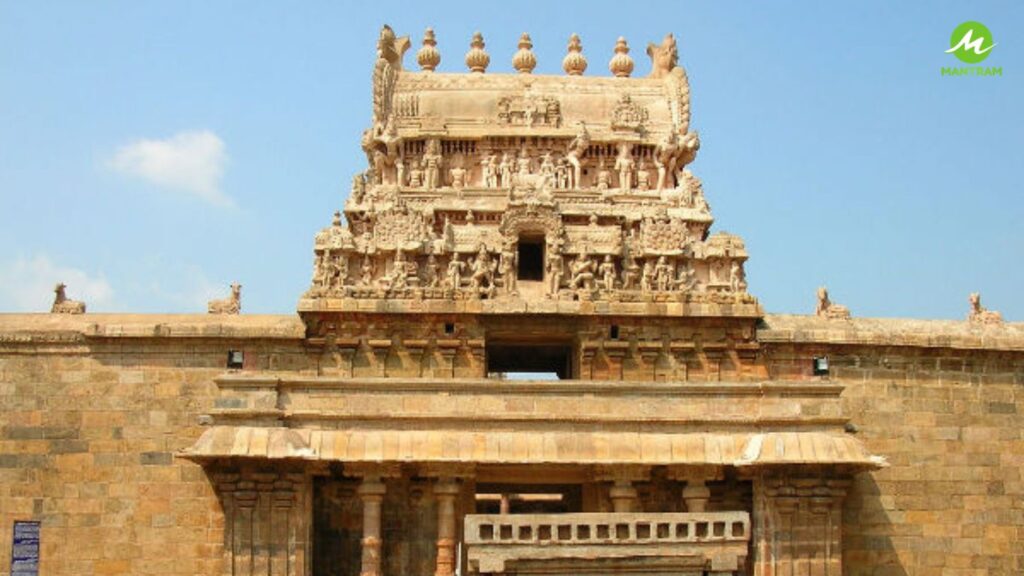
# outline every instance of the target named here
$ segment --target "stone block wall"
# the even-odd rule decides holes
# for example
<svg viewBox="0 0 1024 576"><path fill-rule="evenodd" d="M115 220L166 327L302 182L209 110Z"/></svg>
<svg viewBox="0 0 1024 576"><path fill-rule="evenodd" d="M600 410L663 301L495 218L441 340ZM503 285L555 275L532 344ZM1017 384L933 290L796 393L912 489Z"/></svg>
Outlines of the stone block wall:
<svg viewBox="0 0 1024 576"><path fill-rule="evenodd" d="M267 338L83 338L87 328L60 329L21 335L2 334L0 346L0 574L9 574L13 520L41 520L41 574L79 576L123 574L221 574L225 520L211 484L201 466L175 457L175 452L192 444L202 431L197 418L215 406L217 390L212 378L225 370L228 349L244 349L247 366L264 367L274 358L283 364L303 361L299 346ZM39 328L23 321L24 328Z"/></svg>
<svg viewBox="0 0 1024 576"><path fill-rule="evenodd" d="M302 323L293 317L220 321L146 319L143 329L121 317L100 320L88 314L71 325L50 315L0 319L0 576L9 572L12 521L34 519L42 521L42 575L150 574L221 574L224 570L224 514L208 477L198 465L174 457L203 432L197 417L232 400L219 395L214 378L224 373L228 349L245 350L246 369L315 374L320 355L304 346ZM810 363L814 356L830 357L830 382L843 384L842 408L871 452L888 457L890 468L857 476L849 489L843 512L844 575L979 575L1024 574L1024 338L1019 327L996 329L995 336L966 341L939 325L939 334L908 341L873 329L839 336L829 331L784 332L776 326L758 331L765 370L772 380L815 380ZM406 551L392 555L389 573L414 573L433 556L430 539L420 542L392 540ZM431 492L422 490L422 522L432 522ZM405 529L408 519L385 520L384 531ZM817 322L798 318L787 329ZM676 498L673 490L647 499Z"/></svg>
<svg viewBox="0 0 1024 576"><path fill-rule="evenodd" d="M843 513L844 574L848 576L897 576L927 574L947 576L992 576L1024 573L1024 374L1024 352L938 347L831 344L826 337L817 342L768 346L772 373L814 379L810 372L812 357L826 355L830 362L830 381L844 383L843 408L871 452L887 457L890 468L856 476L848 494Z"/></svg>

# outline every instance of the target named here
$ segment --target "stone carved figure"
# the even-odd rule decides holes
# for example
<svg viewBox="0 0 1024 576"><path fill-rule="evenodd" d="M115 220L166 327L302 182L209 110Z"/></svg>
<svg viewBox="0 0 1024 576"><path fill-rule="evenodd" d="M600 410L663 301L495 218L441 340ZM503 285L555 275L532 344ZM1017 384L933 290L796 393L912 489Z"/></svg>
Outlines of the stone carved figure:
<svg viewBox="0 0 1024 576"><path fill-rule="evenodd" d="M447 287L453 290L459 290L462 286L462 276L465 265L465 262L461 261L459 253L454 253L447 267Z"/></svg>
<svg viewBox="0 0 1024 576"><path fill-rule="evenodd" d="M832 303L829 297L828 290L823 286L818 288L817 293L817 302L815 314L820 317L831 319L849 319L851 315L849 309L845 306Z"/></svg>
<svg viewBox="0 0 1024 576"><path fill-rule="evenodd" d="M567 161L572 167L572 179L568 186L571 188L580 188L582 168L581 159L585 155L591 140L588 132L584 123L580 121L578 133L570 143L565 157Z"/></svg>
<svg viewBox="0 0 1024 576"><path fill-rule="evenodd" d="M414 163L413 166L409 171L409 179L408 183L409 187L414 188L423 188L423 170Z"/></svg>
<svg viewBox="0 0 1024 576"><path fill-rule="evenodd" d="M689 292L696 290L698 286L696 275L696 271L690 261L686 260L680 268L680 273L676 285L678 291Z"/></svg>
<svg viewBox="0 0 1024 576"><path fill-rule="evenodd" d="M654 161L657 171L657 179L656 190L661 191L670 186L667 180L674 174L680 150L679 136L675 129L667 133L657 145L654 152Z"/></svg>
<svg viewBox="0 0 1024 576"><path fill-rule="evenodd" d="M678 65L678 50L676 40L672 34L668 34L663 40L660 46L653 43L649 43L647 49L647 53L652 60L652 69L650 75L651 78L660 78L664 77L674 70Z"/></svg>
<svg viewBox="0 0 1024 576"><path fill-rule="evenodd" d="M656 286L658 291L669 291L673 284L674 271L673 266L669 264L664 256L660 256L655 266L654 273Z"/></svg>
<svg viewBox="0 0 1024 576"><path fill-rule="evenodd" d="M640 287L641 291L648 292L653 291L655 284L655 266L652 260L648 259L644 261L640 279Z"/></svg>
<svg viewBox="0 0 1024 576"><path fill-rule="evenodd" d="M569 188L569 166L568 161L564 158L559 158L555 167L555 188L562 190Z"/></svg>
<svg viewBox="0 0 1024 576"><path fill-rule="evenodd" d="M739 261L733 260L730 267L730 288L735 293L745 292L747 288L747 284L745 278L745 273L742 266Z"/></svg>
<svg viewBox="0 0 1024 576"><path fill-rule="evenodd" d="M452 187L456 190L460 191L465 187L466 179L466 170L460 166L454 166L449 171Z"/></svg>
<svg viewBox="0 0 1024 576"><path fill-rule="evenodd" d="M435 256L432 252L428 257L425 267L426 281L426 286L430 288L437 288L441 281L441 276L438 263Z"/></svg>
<svg viewBox="0 0 1024 576"><path fill-rule="evenodd" d="M634 256L628 255L624 260L622 276L622 289L627 290L631 290L635 287L641 272L639 264L638 265Z"/></svg>
<svg viewBox="0 0 1024 576"><path fill-rule="evenodd" d="M610 189L611 175L606 166L603 158L600 158L597 169L596 186L597 190L602 191L606 191Z"/></svg>
<svg viewBox="0 0 1024 576"><path fill-rule="evenodd" d="M550 283L549 290L549 294L557 294L561 287L564 273L564 266L562 256L555 254L550 254L547 259L546 266L546 271L547 277Z"/></svg>
<svg viewBox="0 0 1024 576"><path fill-rule="evenodd" d="M618 173L619 181L619 187L622 192L628 192L632 189L633 183L633 174L635 166L635 162L632 156L632 146L627 143L620 143L614 167Z"/></svg>
<svg viewBox="0 0 1024 576"><path fill-rule="evenodd" d="M360 285L364 287L368 287L372 285L374 268L373 263L369 255L368 254L363 256L360 274Z"/></svg>
<svg viewBox="0 0 1024 576"><path fill-rule="evenodd" d="M646 191L650 189L650 175L645 160L641 159L638 165L636 175L637 189L641 191Z"/></svg>
<svg viewBox="0 0 1024 576"><path fill-rule="evenodd" d="M326 255L326 278L325 287L329 289L335 289L340 288L346 284L348 275L348 259L345 254L340 253L333 255Z"/></svg>
<svg viewBox="0 0 1024 576"><path fill-rule="evenodd" d="M66 295L66 285L63 283L57 283L54 289L55 298L51 308L51 313L70 314L83 314L86 310L85 302L68 299Z"/></svg>
<svg viewBox="0 0 1024 576"><path fill-rule="evenodd" d="M431 139L427 141L422 160L422 164L424 175L424 185L427 190L436 190L440 185L440 174L442 159L439 143L437 139Z"/></svg>
<svg viewBox="0 0 1024 576"><path fill-rule="evenodd" d="M208 303L208 313L213 314L239 314L241 307L240 294L241 286L237 283L232 283L230 287L232 292L228 298L211 300Z"/></svg>
<svg viewBox="0 0 1024 576"><path fill-rule="evenodd" d="M493 262L485 245L481 243L477 256L472 262L471 271L470 284L476 295L484 295L493 296L495 287L494 282L494 274L496 270L497 263Z"/></svg>
<svg viewBox="0 0 1024 576"><path fill-rule="evenodd" d="M497 159L495 154L489 154L481 161L482 171L482 183L485 188L494 189L498 188L498 178L499 168Z"/></svg>
<svg viewBox="0 0 1024 576"><path fill-rule="evenodd" d="M548 179L554 184L555 178L555 165L550 153L545 153L542 158L539 170L541 175Z"/></svg>
<svg viewBox="0 0 1024 576"><path fill-rule="evenodd" d="M514 292L516 289L516 273L515 252L507 250L501 253L498 271L502 281L502 285L506 292Z"/></svg>
<svg viewBox="0 0 1024 576"><path fill-rule="evenodd" d="M614 290L615 286L616 270L611 255L605 255L603 262L600 265L598 269L599 274L602 280L603 288L608 291Z"/></svg>
<svg viewBox="0 0 1024 576"><path fill-rule="evenodd" d="M507 152L503 152L499 167L500 180L499 185L503 188L510 189L512 185L512 176L514 171L513 164L513 160Z"/></svg>
<svg viewBox="0 0 1024 576"><path fill-rule="evenodd" d="M587 290L592 290L594 283L595 268L594 263L584 251L577 255L570 266L571 277L570 284L570 289L577 289L581 287Z"/></svg>
<svg viewBox="0 0 1024 576"><path fill-rule="evenodd" d="M532 162L525 148L520 151L515 163L516 165L516 175L523 176L530 175L531 173Z"/></svg>
<svg viewBox="0 0 1024 576"><path fill-rule="evenodd" d="M968 315L968 321L977 324L988 324L995 325L1000 324L1004 321L1000 312L987 310L981 303L980 294L976 292L969 294L970 311Z"/></svg>

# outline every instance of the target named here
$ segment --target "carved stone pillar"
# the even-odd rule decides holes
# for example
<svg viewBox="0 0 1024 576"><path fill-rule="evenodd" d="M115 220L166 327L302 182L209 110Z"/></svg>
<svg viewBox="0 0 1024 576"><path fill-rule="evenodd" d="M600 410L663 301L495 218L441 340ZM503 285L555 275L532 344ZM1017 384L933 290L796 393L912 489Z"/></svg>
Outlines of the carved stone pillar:
<svg viewBox="0 0 1024 576"><path fill-rule="evenodd" d="M357 494L362 502L363 512L363 533L361 543L361 576L381 576L382 561L381 557L382 545L381 530L382 504L386 489L383 479L389 477L397 477L400 473L400 468L392 465L376 465L346 464L344 471L344 475L362 478Z"/></svg>
<svg viewBox="0 0 1024 576"><path fill-rule="evenodd" d="M455 569L455 554L456 534L455 501L460 491L458 482L452 478L441 478L435 483L434 492L437 499L438 527L437 552L435 576L453 576Z"/></svg>
<svg viewBox="0 0 1024 576"><path fill-rule="evenodd" d="M361 542L361 576L381 576L381 525L382 503L386 488L384 484L379 477L364 477L357 492L363 504L363 536Z"/></svg>
<svg viewBox="0 0 1024 576"><path fill-rule="evenodd" d="M437 500L437 531L435 576L453 576L455 572L458 519L456 515L456 501L461 492L460 479L471 477L476 472L472 465L437 465L424 465L420 472L425 476L435 478L434 493Z"/></svg>
<svg viewBox="0 0 1024 576"><path fill-rule="evenodd" d="M842 503L849 483L847 479L813 475L798 476L795 470L792 477L767 475L755 479L754 552L754 576L788 576L801 574L842 575L841 537Z"/></svg>
<svg viewBox="0 0 1024 576"><path fill-rule="evenodd" d="M612 486L609 491L609 498L612 503L613 513L626 513L639 511L638 494L633 482L644 481L649 479L650 472L649 467L643 466L613 466L601 468L595 471L595 481L612 481Z"/></svg>
<svg viewBox="0 0 1024 576"><path fill-rule="evenodd" d="M698 466L696 467L682 467L669 469L668 477L681 482L685 482L682 492L682 499L685 504L687 512L707 512L707 505L711 495L711 491L707 486L706 482L721 479L722 471L719 467L709 466Z"/></svg>
<svg viewBox="0 0 1024 576"><path fill-rule="evenodd" d="M209 472L224 510L224 574L234 576L251 576L255 574L280 574L284 576L302 576L306 574L309 522L308 507L311 484L309 475L301 471L266 469L232 468Z"/></svg>

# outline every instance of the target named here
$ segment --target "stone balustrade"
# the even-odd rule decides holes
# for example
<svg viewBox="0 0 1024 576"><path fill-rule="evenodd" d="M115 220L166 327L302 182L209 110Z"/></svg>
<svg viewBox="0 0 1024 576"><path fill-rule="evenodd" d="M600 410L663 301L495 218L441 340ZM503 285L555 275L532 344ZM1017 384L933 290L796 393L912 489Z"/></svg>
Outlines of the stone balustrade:
<svg viewBox="0 0 1024 576"><path fill-rule="evenodd" d="M562 514L466 515L464 538L471 573L490 574L512 572L507 563L576 560L583 563L621 558L655 562L671 558L689 561L693 566L726 573L741 569L744 564L751 535L749 514L745 512L718 512L714 513L584 513Z"/></svg>

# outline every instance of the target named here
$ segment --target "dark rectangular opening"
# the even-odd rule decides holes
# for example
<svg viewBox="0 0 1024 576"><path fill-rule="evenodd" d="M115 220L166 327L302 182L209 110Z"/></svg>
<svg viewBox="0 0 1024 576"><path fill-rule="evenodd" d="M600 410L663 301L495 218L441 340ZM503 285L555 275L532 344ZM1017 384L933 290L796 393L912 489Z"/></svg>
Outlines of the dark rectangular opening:
<svg viewBox="0 0 1024 576"><path fill-rule="evenodd" d="M555 343L547 344L506 344L496 343L487 345L487 373L503 378L514 379L549 379L551 374L560 379L572 378L572 351L568 344Z"/></svg>
<svg viewBox="0 0 1024 576"><path fill-rule="evenodd" d="M517 274L517 279L525 281L542 281L544 278L544 237L520 237L518 243L518 250L517 259L518 263Z"/></svg>

